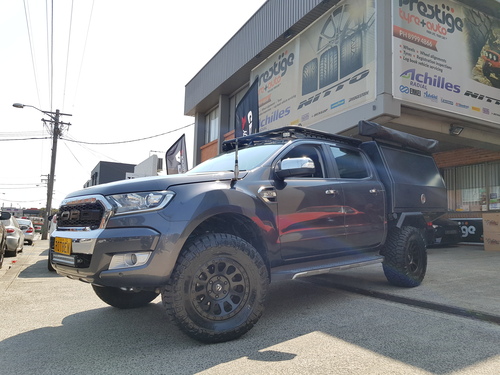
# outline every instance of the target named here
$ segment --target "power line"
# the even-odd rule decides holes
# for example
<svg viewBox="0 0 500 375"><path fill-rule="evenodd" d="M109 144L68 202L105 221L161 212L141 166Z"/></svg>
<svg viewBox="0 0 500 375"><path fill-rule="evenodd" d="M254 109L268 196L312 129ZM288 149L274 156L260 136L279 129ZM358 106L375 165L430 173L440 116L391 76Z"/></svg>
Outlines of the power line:
<svg viewBox="0 0 500 375"><path fill-rule="evenodd" d="M87 27L86 35L84 45L83 51L80 63L79 71L78 75L74 94L73 103L75 102L78 90L81 75L83 66L84 59L86 51L87 43L90 30L91 22L93 13L94 5L94 1L96 0L93 0L90 13L89 20Z"/></svg>
<svg viewBox="0 0 500 375"><path fill-rule="evenodd" d="M72 0L71 5L70 22L69 26L68 39L67 51L66 64L65 75L63 91L63 106L62 106L64 109L66 95L67 79L69 63L70 50L71 40L72 31L73 17L73 11L74 1Z"/></svg>
<svg viewBox="0 0 500 375"><path fill-rule="evenodd" d="M74 143L88 145L108 145L130 143L137 142L154 138L166 135L183 129L194 125L194 123L189 124L170 131L155 135L147 137L136 139L123 141L109 142L91 142L81 141L70 138L60 136L62 140ZM16 138L0 139L0 141L14 141L35 140L40 140L53 138L50 136L45 136L43 137L38 137ZM0 133L0 136L4 135L8 133Z"/></svg>
<svg viewBox="0 0 500 375"><path fill-rule="evenodd" d="M0 139L0 142L5 141L18 141L35 140L43 140L52 138L50 137L32 137L30 138L14 138L4 139Z"/></svg>
<svg viewBox="0 0 500 375"><path fill-rule="evenodd" d="M105 145L120 144L136 142L154 138L166 135L177 131L194 125L194 123L187 125L167 132L156 135L151 136L137 139L124 141L110 142L100 142L102 143L94 142L89 142L74 140L69 138L61 137L61 139L67 141L81 144L98 145Z"/></svg>
<svg viewBox="0 0 500 375"><path fill-rule="evenodd" d="M52 0L51 5L51 30L50 51L50 86L49 91L50 99L50 111L54 110L53 109L53 100L54 78L54 71L53 73L54 67L54 13L54 4L53 0Z"/></svg>
<svg viewBox="0 0 500 375"><path fill-rule="evenodd" d="M39 92L37 76L36 71L36 66L34 52L33 44L31 34L31 30L30 25L31 25L29 13L29 7L25 0L24 3L25 16L27 28L28 37L29 41L32 64L32 65L34 77L37 96L38 97L38 101L40 104L40 96Z"/></svg>

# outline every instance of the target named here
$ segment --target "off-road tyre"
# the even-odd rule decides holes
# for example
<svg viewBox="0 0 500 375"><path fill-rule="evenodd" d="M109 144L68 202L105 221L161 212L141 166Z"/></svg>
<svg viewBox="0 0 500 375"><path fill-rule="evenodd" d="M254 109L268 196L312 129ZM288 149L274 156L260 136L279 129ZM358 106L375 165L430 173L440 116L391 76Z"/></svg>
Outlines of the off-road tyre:
<svg viewBox="0 0 500 375"><path fill-rule="evenodd" d="M389 282L394 285L404 287L415 287L421 284L425 276L427 265L427 253L425 243L419 230L414 227L406 226L401 228L394 228L389 231L388 238L383 253L385 259L383 263L384 274Z"/></svg>
<svg viewBox="0 0 500 375"><path fill-rule="evenodd" d="M122 309L128 309L142 307L147 305L157 297L159 293L151 291L128 291L114 287L104 287L92 285L94 291L99 298L106 303L111 306Z"/></svg>
<svg viewBox="0 0 500 375"><path fill-rule="evenodd" d="M260 318L264 309L264 303L269 283L269 276L267 268L260 254L246 241L233 235L216 233L200 236L181 253L169 282L162 291L162 300L168 316L182 331L192 338L205 343L215 343L228 341L238 338L250 330Z"/></svg>

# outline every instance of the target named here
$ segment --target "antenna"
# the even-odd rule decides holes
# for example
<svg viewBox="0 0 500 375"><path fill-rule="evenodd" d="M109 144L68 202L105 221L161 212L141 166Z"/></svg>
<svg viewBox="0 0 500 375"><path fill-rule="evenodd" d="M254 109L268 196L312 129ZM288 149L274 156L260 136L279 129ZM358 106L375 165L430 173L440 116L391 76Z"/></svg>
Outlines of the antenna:
<svg viewBox="0 0 500 375"><path fill-rule="evenodd" d="M234 176L232 180L233 181L237 181L239 176L239 172L238 155L238 138L236 138L235 141L235 157Z"/></svg>

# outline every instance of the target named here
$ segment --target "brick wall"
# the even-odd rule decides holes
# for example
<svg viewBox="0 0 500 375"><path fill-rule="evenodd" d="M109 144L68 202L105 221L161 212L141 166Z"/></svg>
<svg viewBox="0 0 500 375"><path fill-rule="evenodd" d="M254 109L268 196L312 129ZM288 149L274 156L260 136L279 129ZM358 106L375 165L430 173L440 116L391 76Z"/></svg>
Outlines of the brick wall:
<svg viewBox="0 0 500 375"><path fill-rule="evenodd" d="M446 168L451 167L485 163L486 162L500 161L500 152L495 152L481 149L473 148L467 148L452 151L433 154L436 163L439 168Z"/></svg>
<svg viewBox="0 0 500 375"><path fill-rule="evenodd" d="M213 157L217 156L218 152L218 140L215 140L211 142L200 147L201 155L200 154L201 162L205 161Z"/></svg>

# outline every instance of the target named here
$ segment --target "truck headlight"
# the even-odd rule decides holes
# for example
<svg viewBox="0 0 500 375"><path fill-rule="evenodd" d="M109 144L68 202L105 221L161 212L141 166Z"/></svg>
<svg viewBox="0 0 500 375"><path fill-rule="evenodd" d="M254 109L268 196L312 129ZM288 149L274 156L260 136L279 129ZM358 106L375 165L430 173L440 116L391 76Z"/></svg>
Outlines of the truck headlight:
<svg viewBox="0 0 500 375"><path fill-rule="evenodd" d="M141 211L149 211L158 210L166 206L176 193L169 191L160 191L158 192L135 192L131 193L117 194L106 196L107 199L114 208L115 215L126 214Z"/></svg>

